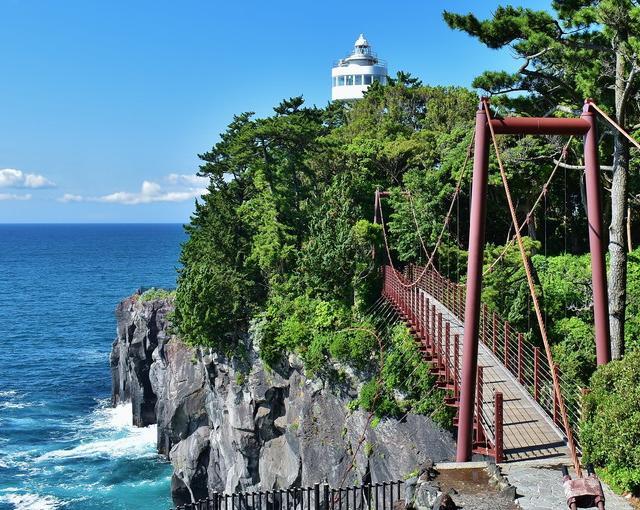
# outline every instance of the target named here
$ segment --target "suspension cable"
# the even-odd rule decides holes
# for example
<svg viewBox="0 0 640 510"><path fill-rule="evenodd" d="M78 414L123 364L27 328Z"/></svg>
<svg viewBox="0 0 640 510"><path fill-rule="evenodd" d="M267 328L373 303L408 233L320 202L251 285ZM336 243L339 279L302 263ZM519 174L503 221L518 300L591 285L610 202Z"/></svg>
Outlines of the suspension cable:
<svg viewBox="0 0 640 510"><path fill-rule="evenodd" d="M541 191L533 205L520 226L520 232L531 220L533 214L543 198L546 200L546 194L548 193L548 189L557 171L563 161L565 160L569 146L574 137L572 135L562 149L561 155L550 175L546 182L544 184ZM495 267L504 257L509 249L514 243L517 237L509 235L510 239L505 245L505 246L499 255L488 268L483 271L483 276L485 276L491 272L492 272ZM513 223L509 229L513 228Z"/></svg>
<svg viewBox="0 0 640 510"><path fill-rule="evenodd" d="M509 186L507 177L501 157L491 119L491 115L487 101L483 99L482 103L487 116L488 124L492 139L504 189L513 223L515 227L515 232L518 245L537 319L551 373L555 395L560 408L561 415L574 468L577 476L581 478L581 468L575 444L571 427L569 423L564 400L561 392L559 378L554 368L553 358L541 310L536 292L533 278L522 239L520 229Z"/></svg>
<svg viewBox="0 0 640 510"><path fill-rule="evenodd" d="M457 180L453 196L443 223L443 225L431 254L427 250L420 233L410 192L409 194L410 200L410 206L412 210L415 224L423 248L428 259L422 271L413 282L409 283L399 282L403 287L410 288L414 287L421 279L431 266L439 274L433 263L439 247L441 245L444 234L451 219L454 206L458 198L462 188L462 181L467 171L467 167L471 157L471 151L474 141L475 133L473 133L471 140L467 148L465 159L463 165L462 170ZM397 272L392 259L386 232L386 225L379 195L376 201L375 201L379 210L385 247L389 263L394 271Z"/></svg>
<svg viewBox="0 0 640 510"><path fill-rule="evenodd" d="M586 102L590 105L606 120L619 132L633 144L636 148L640 149L640 143L633 137L628 133L616 122L607 114L592 100L589 98Z"/></svg>

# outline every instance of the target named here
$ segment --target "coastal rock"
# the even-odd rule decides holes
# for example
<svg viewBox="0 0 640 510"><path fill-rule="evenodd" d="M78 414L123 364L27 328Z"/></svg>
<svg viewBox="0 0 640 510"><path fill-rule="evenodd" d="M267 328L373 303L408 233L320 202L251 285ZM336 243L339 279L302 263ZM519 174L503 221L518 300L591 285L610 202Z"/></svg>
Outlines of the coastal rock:
<svg viewBox="0 0 640 510"><path fill-rule="evenodd" d="M190 347L166 333L167 303L140 303L130 298L117 306L118 338L114 344L111 361L114 380L114 403L131 398L132 402L154 403L154 417L140 415L136 424L158 423L158 448L173 464L172 495L176 504L191 502L214 492L283 489L326 482L335 487L362 483L404 479L418 467L434 461L453 460L455 449L451 435L433 423L428 417L409 414L401 420L384 419L372 424L370 413L348 408L363 381L352 373L339 383L306 376L301 360L292 355L272 370L264 365L250 335L245 340L245 356L230 358L207 349Z"/></svg>
<svg viewBox="0 0 640 510"><path fill-rule="evenodd" d="M157 398L152 388L149 373L153 360L153 352L162 348L167 339L167 314L173 307L168 300L141 301L138 293L119 303L116 309L117 329L117 337L113 344L110 359L112 378L112 404L130 401L133 409L133 425L143 427L156 422L155 406Z"/></svg>
<svg viewBox="0 0 640 510"><path fill-rule="evenodd" d="M202 426L198 428L184 440L177 443L171 450L169 454L174 470L172 478L172 486L174 493L188 492L188 499L184 493L179 499L186 499L190 501L195 501L207 496L207 469L209 460L210 448L209 436L210 428Z"/></svg>

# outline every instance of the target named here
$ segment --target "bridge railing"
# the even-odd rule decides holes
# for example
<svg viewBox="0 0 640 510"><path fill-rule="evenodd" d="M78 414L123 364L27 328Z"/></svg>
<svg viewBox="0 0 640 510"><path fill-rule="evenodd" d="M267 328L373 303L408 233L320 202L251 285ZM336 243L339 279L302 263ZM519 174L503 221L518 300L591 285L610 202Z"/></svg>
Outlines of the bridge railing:
<svg viewBox="0 0 640 510"><path fill-rule="evenodd" d="M423 355L432 364L432 370L437 376L438 385L447 390L446 404L457 407L460 398L461 378L461 355L462 337L453 331L459 331L463 323L453 313L445 313L432 300L436 296L450 307L460 312L463 308L463 293L451 285L446 288L442 284L448 284L438 275L431 275L424 271L413 277L412 282L419 278L419 283L411 286L408 275L396 272L392 267L385 267L385 273L383 293L394 305L399 313L411 326L414 337L420 342ZM492 456L499 462L503 460L503 422L502 393L498 391L491 393L491 401L486 401L483 380L483 368L479 366L478 373L476 404L474 411L474 435L473 440L474 452Z"/></svg>
<svg viewBox="0 0 640 510"><path fill-rule="evenodd" d="M286 489L277 489L262 491L253 491L237 492L232 494L215 492L208 498L176 507L176 510L366 510L392 510L396 502L405 497L401 492L403 481L386 481L378 483L369 483L353 486L334 488L327 484L304 487L294 487Z"/></svg>
<svg viewBox="0 0 640 510"><path fill-rule="evenodd" d="M576 437L581 414L582 388L560 371L557 365L550 367L544 350L536 346L510 324L496 313L489 310L486 304L482 304L480 318L480 341L491 350L498 361L507 368L514 377L557 425L560 429L564 430L558 404L553 389L551 370L555 370L561 383L561 388L567 411L570 424ZM418 288L436 300L451 312L451 316L443 318L446 322L459 321L459 326L464 324L466 289L463 285L452 282L436 271L419 266L410 265L401 273L388 266L385 269L385 281L389 280L390 289L395 285L396 291L402 293L405 288L409 295L408 307L416 307L417 317L425 314L421 311L425 306L420 299L412 296ZM482 420L486 426L495 428L492 417L495 413L491 405L490 410L484 411ZM431 308L426 317L427 322L437 320L433 315L434 303L426 305ZM463 339L459 338L458 342L461 349Z"/></svg>

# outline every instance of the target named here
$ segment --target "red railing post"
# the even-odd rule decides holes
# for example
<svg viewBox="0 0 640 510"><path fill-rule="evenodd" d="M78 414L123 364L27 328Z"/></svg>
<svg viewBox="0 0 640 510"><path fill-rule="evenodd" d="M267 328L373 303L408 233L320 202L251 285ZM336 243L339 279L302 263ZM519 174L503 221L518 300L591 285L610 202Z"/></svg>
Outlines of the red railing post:
<svg viewBox="0 0 640 510"><path fill-rule="evenodd" d="M429 315L430 307L430 301L428 297L426 297L425 308L424 312L425 324L425 335L426 333L427 346L430 346L432 341L430 326L430 319Z"/></svg>
<svg viewBox="0 0 640 510"><path fill-rule="evenodd" d="M415 310L414 306L415 298L415 288L413 287L409 287L409 304L408 306L410 315L409 316L411 323L415 323L415 315L414 310ZM409 280L412 281L414 280Z"/></svg>
<svg viewBox="0 0 640 510"><path fill-rule="evenodd" d="M450 375L451 377L450 370L450 323L447 321L445 325L445 380L448 384L450 381Z"/></svg>
<svg viewBox="0 0 640 510"><path fill-rule="evenodd" d="M481 314L481 326L480 341L486 345L487 329L487 305L483 303L482 305Z"/></svg>
<svg viewBox="0 0 640 510"><path fill-rule="evenodd" d="M524 380L523 373L523 337L521 333L518 333L517 339L518 345L518 380L522 385Z"/></svg>
<svg viewBox="0 0 640 510"><path fill-rule="evenodd" d="M503 354L504 364L507 369L509 369L509 357L508 353L509 339L509 323L505 320L504 327L504 352Z"/></svg>
<svg viewBox="0 0 640 510"><path fill-rule="evenodd" d="M418 320L420 336L421 340L424 342L425 335L424 326L424 295L418 291L418 298L417 302L418 306Z"/></svg>
<svg viewBox="0 0 640 510"><path fill-rule="evenodd" d="M477 441L480 445L485 442L485 440L482 422L483 391L483 367L478 365L477 372L477 387L476 406L477 428Z"/></svg>
<svg viewBox="0 0 640 510"><path fill-rule="evenodd" d="M493 312L492 319L492 350L494 354L496 353L497 337L497 323L498 321L496 312Z"/></svg>
<svg viewBox="0 0 640 510"><path fill-rule="evenodd" d="M459 398L459 334L455 334L454 337L454 396L456 400Z"/></svg>
<svg viewBox="0 0 640 510"><path fill-rule="evenodd" d="M534 346L533 353L534 351L533 370L533 382L534 400L539 401L539 348Z"/></svg>
<svg viewBox="0 0 640 510"><path fill-rule="evenodd" d="M559 403L555 389L552 386L553 396L553 419L556 424L561 424ZM558 365L554 363L553 368L557 378L558 376Z"/></svg>
<svg viewBox="0 0 640 510"><path fill-rule="evenodd" d="M436 357L437 335L436 312L436 308L435 304L432 304L431 313L432 340L431 349L432 347L432 357Z"/></svg>
<svg viewBox="0 0 640 510"><path fill-rule="evenodd" d="M503 425L503 394L500 392L495 392L494 403L495 407L494 412L495 444L494 443L495 451L495 459L496 463L501 463L504 459Z"/></svg>
<svg viewBox="0 0 640 510"><path fill-rule="evenodd" d="M442 329L443 319L442 313L438 313L438 345L437 347L438 351L437 356L438 362L441 367L442 364L442 354L443 348L442 350L443 333Z"/></svg>

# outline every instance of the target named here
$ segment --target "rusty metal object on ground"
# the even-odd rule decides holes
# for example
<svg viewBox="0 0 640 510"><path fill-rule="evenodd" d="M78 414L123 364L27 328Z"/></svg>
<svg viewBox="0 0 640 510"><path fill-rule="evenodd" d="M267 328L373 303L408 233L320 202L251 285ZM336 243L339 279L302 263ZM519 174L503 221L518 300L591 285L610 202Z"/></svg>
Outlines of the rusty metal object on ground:
<svg viewBox="0 0 640 510"><path fill-rule="evenodd" d="M572 510L580 508L597 508L600 510L605 510L605 498L602 486L600 481L593 471L593 467L589 466L587 468L588 476L572 479L569 475L566 467L562 467L563 477L563 485L568 507Z"/></svg>

